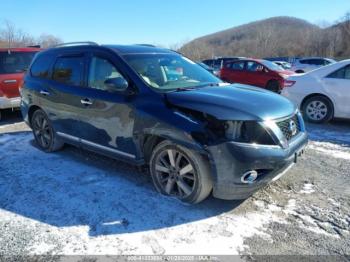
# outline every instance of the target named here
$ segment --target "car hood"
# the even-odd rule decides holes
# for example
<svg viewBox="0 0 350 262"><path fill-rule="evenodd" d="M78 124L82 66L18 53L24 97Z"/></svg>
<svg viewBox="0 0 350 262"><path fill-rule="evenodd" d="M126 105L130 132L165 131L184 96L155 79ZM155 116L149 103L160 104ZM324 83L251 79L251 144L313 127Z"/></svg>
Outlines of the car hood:
<svg viewBox="0 0 350 262"><path fill-rule="evenodd" d="M209 114L221 120L259 120L257 121L282 118L291 115L296 111L296 107L287 99L279 95L266 90L245 85L235 84L222 87L206 87L197 89L172 92L166 94L166 98L170 104L180 107L190 109Z"/></svg>

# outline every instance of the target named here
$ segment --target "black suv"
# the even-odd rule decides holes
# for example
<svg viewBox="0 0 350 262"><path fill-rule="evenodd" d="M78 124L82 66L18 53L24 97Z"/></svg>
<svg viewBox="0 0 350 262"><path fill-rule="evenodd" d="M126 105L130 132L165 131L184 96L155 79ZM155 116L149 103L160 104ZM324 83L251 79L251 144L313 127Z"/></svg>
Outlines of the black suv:
<svg viewBox="0 0 350 262"><path fill-rule="evenodd" d="M110 45L101 46L90 42L86 43L61 45L41 52L36 55L25 78L21 94L21 110L27 124L32 128L37 143L45 152L52 152L62 148L65 142L137 165L148 165L156 189L164 194L176 197L186 202L195 203L202 201L212 192L215 197L226 199L240 199L248 197L267 183L278 178L295 163L307 143L307 136L302 118L296 107L286 99L269 91L247 86L226 84L194 62L173 51L149 46L139 45L128 46Z"/></svg>

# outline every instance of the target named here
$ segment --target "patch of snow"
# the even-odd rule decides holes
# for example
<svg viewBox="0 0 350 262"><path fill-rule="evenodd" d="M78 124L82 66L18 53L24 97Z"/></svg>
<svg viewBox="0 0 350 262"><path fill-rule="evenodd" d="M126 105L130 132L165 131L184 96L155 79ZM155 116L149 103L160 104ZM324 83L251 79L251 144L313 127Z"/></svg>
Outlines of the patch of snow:
<svg viewBox="0 0 350 262"><path fill-rule="evenodd" d="M310 194L316 191L313 189L314 187L314 185L309 183L305 183L303 189L298 193L305 194Z"/></svg>
<svg viewBox="0 0 350 262"><path fill-rule="evenodd" d="M340 205L340 203L331 198L328 198L328 199L331 203L333 205L339 207Z"/></svg>
<svg viewBox="0 0 350 262"><path fill-rule="evenodd" d="M329 233L320 227L318 225L316 221L316 220L311 217L310 216L301 214L296 211L297 206L296 205L296 199L292 199L288 201L288 203L283 210L284 213L288 215L293 215L293 216L298 218L299 227L312 232L316 234L322 234L330 237L339 238L339 235Z"/></svg>
<svg viewBox="0 0 350 262"><path fill-rule="evenodd" d="M13 139L13 136L6 134L2 135L0 137L0 145L4 144L12 140L10 139Z"/></svg>
<svg viewBox="0 0 350 262"><path fill-rule="evenodd" d="M344 143L350 144L350 134L346 132L331 130L326 129L322 126L312 127L308 126L307 130L309 134L309 138L312 140L323 141L336 141Z"/></svg>
<svg viewBox="0 0 350 262"><path fill-rule="evenodd" d="M50 244L43 242L37 242L35 246L33 246L29 253L29 255L44 254L46 254L54 250L55 246L54 244Z"/></svg>
<svg viewBox="0 0 350 262"><path fill-rule="evenodd" d="M260 200L256 200L255 202L254 200L254 203L257 207L262 208L266 207L265 206L265 203L264 202Z"/></svg>
<svg viewBox="0 0 350 262"><path fill-rule="evenodd" d="M273 212L277 212L282 211L282 208L274 204L269 204L268 206L268 210L272 211Z"/></svg>
<svg viewBox="0 0 350 262"><path fill-rule="evenodd" d="M237 254L241 251L246 251L250 248L244 244L245 239L257 235L271 241L271 237L266 231L268 223L284 221L274 213L279 210L274 204L258 212L253 211L241 214L234 209L233 202L218 201L210 199L199 205L185 205L177 200L160 195L153 187L149 178L139 173L131 167L117 164L112 160L107 164L92 160L83 156L73 154L68 150L50 154L44 153L31 144L32 133L18 133L9 135L0 135L0 141L7 141L0 146L0 155L11 155L11 158L3 158L0 167L0 218L13 228L20 227L35 233L36 238L26 244L25 251L38 255L47 253L71 255L76 254L104 255L153 254L175 254L184 255L205 253L209 255L222 254Z"/></svg>
<svg viewBox="0 0 350 262"><path fill-rule="evenodd" d="M14 128L23 126L23 122L19 122L15 123L2 125L0 125L0 130L5 129Z"/></svg>
<svg viewBox="0 0 350 262"><path fill-rule="evenodd" d="M350 160L350 147L338 145L327 142L319 142L313 141L308 145L308 149L311 149L321 153L323 153L335 158L345 159L346 160Z"/></svg>

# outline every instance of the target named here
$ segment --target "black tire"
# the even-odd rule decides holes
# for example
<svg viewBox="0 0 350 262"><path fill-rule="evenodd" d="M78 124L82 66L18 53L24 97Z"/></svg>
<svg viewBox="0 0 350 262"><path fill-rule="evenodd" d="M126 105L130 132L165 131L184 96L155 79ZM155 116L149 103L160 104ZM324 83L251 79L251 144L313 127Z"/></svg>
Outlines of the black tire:
<svg viewBox="0 0 350 262"><path fill-rule="evenodd" d="M324 123L329 121L333 118L334 110L332 102L327 98L323 96L313 96L304 101L302 105L302 110L304 117L305 120L312 123Z"/></svg>
<svg viewBox="0 0 350 262"><path fill-rule="evenodd" d="M274 80L271 80L267 83L266 88L268 90L276 93L280 93L281 89L281 88L278 81Z"/></svg>
<svg viewBox="0 0 350 262"><path fill-rule="evenodd" d="M31 120L31 125L34 137L36 142L40 149L41 149L46 152L54 152L60 150L64 145L64 144L57 136L52 126L51 122L44 111L40 109L37 109L33 114Z"/></svg>
<svg viewBox="0 0 350 262"><path fill-rule="evenodd" d="M153 150L149 166L152 179L155 187L157 191L165 195L176 197L182 201L193 204L203 201L210 193L212 189L212 181L209 163L205 158L198 153L181 146L175 144L166 140L157 145ZM172 159L175 164L171 164L169 153L171 150L173 155ZM181 174L181 171L186 169L191 171ZM171 189L167 190L168 183L172 184ZM189 187L183 190L183 183L184 183ZM159 170L160 164L164 170ZM170 169L174 169L171 172ZM191 165L188 169L187 167Z"/></svg>

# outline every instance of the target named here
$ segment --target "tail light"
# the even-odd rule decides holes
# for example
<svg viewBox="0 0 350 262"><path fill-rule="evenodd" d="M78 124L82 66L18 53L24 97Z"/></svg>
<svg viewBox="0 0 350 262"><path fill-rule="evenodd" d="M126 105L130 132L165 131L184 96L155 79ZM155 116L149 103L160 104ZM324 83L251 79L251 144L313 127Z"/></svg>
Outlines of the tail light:
<svg viewBox="0 0 350 262"><path fill-rule="evenodd" d="M2 91L1 90L0 88L0 97L3 97L4 95Z"/></svg>
<svg viewBox="0 0 350 262"><path fill-rule="evenodd" d="M284 80L283 88L284 87L289 87L293 86L296 82L297 81L289 80Z"/></svg>

